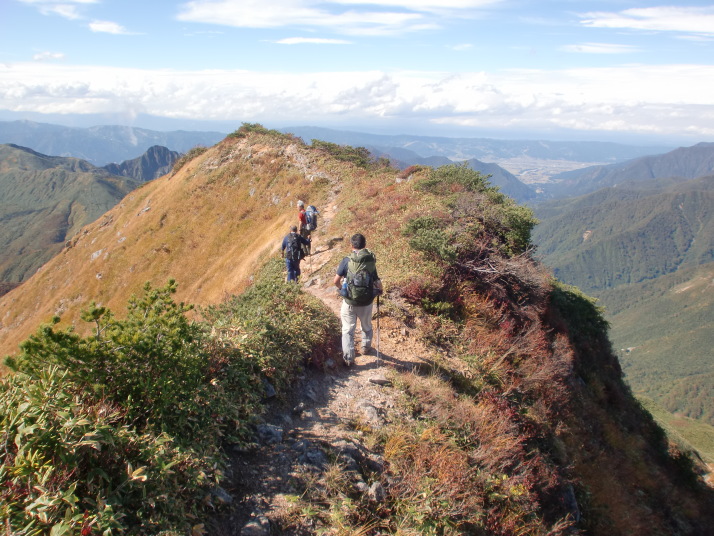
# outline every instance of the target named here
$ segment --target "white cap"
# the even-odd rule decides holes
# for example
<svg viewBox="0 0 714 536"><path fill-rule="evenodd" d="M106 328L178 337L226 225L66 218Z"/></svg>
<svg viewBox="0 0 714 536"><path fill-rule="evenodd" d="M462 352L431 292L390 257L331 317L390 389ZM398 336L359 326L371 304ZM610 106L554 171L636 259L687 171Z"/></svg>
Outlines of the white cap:
<svg viewBox="0 0 714 536"><path fill-rule="evenodd" d="M298 200L297 202L297 206L304 206L304 202L302 200Z"/></svg>

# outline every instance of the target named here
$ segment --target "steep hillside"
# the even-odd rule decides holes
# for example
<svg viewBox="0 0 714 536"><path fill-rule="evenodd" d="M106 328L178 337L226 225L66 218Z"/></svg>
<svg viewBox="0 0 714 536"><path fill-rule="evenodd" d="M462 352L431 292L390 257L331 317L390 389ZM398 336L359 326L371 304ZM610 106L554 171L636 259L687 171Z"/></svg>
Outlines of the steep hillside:
<svg viewBox="0 0 714 536"><path fill-rule="evenodd" d="M681 267L694 266L714 260L714 175L660 189L631 188L625 185L619 188L607 188L579 198L543 203L536 208L536 213L541 222L534 232L534 240L545 263L554 268L558 277L592 294L623 284L636 283L676 271Z"/></svg>
<svg viewBox="0 0 714 536"><path fill-rule="evenodd" d="M711 358L711 352L714 347L714 261L700 266L688 267L646 282L608 290L600 294L600 300L607 308L612 326L612 340L620 354L627 379L637 393L654 399L670 412L692 417L714 425L714 363Z"/></svg>
<svg viewBox="0 0 714 536"><path fill-rule="evenodd" d="M649 181L653 179L673 177L692 179L714 173L714 143L700 143L694 146L679 148L668 153L642 157L627 162L605 166L596 166L575 171L562 173L553 177L554 183L546 186L546 193L558 198L582 195L602 188L617 186L627 182L642 181Z"/></svg>
<svg viewBox="0 0 714 536"><path fill-rule="evenodd" d="M178 172L145 184L122 199L121 203L79 233L20 290L5 295L0 303L0 353L15 352L18 343L40 324L60 312L66 322L76 322L82 307L92 299L115 308L120 306L148 280L160 284L171 276L180 282L179 298L197 304L215 303L227 292L238 292L247 285L257 262L277 250L289 224L296 219L290 207L301 198L319 206L327 191L326 171L312 168L315 157L298 144L278 148L256 144L245 145L223 144L184 165ZM260 176L253 172L256 167L261 170Z"/></svg>
<svg viewBox="0 0 714 536"><path fill-rule="evenodd" d="M170 172L174 164L179 159L180 155L177 151L171 151L165 147L159 146L152 146L142 155L134 159L122 162L121 164L108 164L103 168L115 175L129 177L144 182L157 178Z"/></svg>
<svg viewBox="0 0 714 536"><path fill-rule="evenodd" d="M178 152L186 152L196 146L210 146L224 137L226 133L212 132L194 132L184 131L162 132L128 126L108 125L85 128L75 128L29 121L0 121L0 143L10 143L28 147L45 154L79 158L100 166L110 163L116 163L136 158L147 151L152 146L159 145Z"/></svg>
<svg viewBox="0 0 714 536"><path fill-rule="evenodd" d="M463 165L400 171L369 162L361 151L326 145L309 147L291 136L246 126L217 145L186 160L176 172L140 187L80 235L22 287L0 299L0 335L5 353L57 311L63 323L42 329L13 364L57 390L62 387L42 365L62 363L85 388L84 395L111 393L100 401L111 409L125 402L149 431L172 431L184 441L226 439L234 464L226 471L219 461L189 484L196 495L189 518L150 528L198 533L221 525L231 535L242 528L242 510L285 507L253 518L244 532L361 534L620 535L705 534L714 523L714 496L692 470L693 460L673 446L628 391L606 335L606 323L590 299L551 278L528 254L533 213L493 189L481 175ZM390 354L361 356L354 371L336 368L328 343L305 339L318 331L331 341L340 337L336 317L317 310L297 287L283 283L276 254L288 224L294 222L297 198L319 206L324 217L315 237L315 256L304 261L305 288L317 297L331 293L335 264L349 250L344 240L359 230L376 253L385 289L379 317ZM179 300L203 305L214 334L203 348L196 327L184 325L172 304L164 306L171 318L159 323L151 306L173 288L130 301L128 322L104 325L105 304L118 312L147 279L159 286L170 276L177 278ZM162 456L154 466L105 459L84 445L90 455L111 467L146 505L126 518L131 530L148 532L141 517L166 499L152 479L164 476L176 488ZM263 387L270 379L282 390L263 421L237 411L226 415L206 405L224 391L243 398L244 391ZM135 400L156 388L142 372L144 362L160 368L168 390L175 391L184 381L199 388L156 409ZM380 383L390 394L373 389L369 417L342 418L366 378L360 367L383 367L390 375ZM62 487L83 469L74 464L54 482L54 494L76 498L99 527L109 513L99 512L97 495L74 497L85 484L84 475L69 493ZM203 523L213 505L229 501L206 479L227 480L238 498L222 525ZM177 355L204 374L167 374L164 361ZM289 437L280 426L320 422L312 437ZM183 417L184 429L175 429L185 405L194 405L210 433ZM105 407L94 406L81 421L98 420L105 435L121 427L104 425ZM122 399L123 384L112 380L117 369L136 381L138 388ZM293 406L287 388L292 381L311 406ZM252 425L258 445L229 435L237 428L244 433ZM12 431L11 449L22 446L29 427ZM98 303L84 317L90 327L84 328L77 311L93 299ZM322 368L305 370L296 364L303 355ZM314 319L314 330L287 329L307 319ZM56 330L72 323L88 338ZM44 390L15 388L18 399ZM13 513L20 520L33 510L19 506ZM334 399L334 405L320 406L322 392ZM170 466L183 476L190 462ZM80 509L74 522L79 532L85 519ZM37 489L2 486L5 499L16 489ZM235 388L246 370L256 372ZM117 451L118 456L133 454L138 448ZM16 478L33 476L18 469ZM158 445L172 445L164 435ZM187 343L176 338L184 329ZM80 353L64 351L68 343ZM375 407L382 396L390 402Z"/></svg>
<svg viewBox="0 0 714 536"><path fill-rule="evenodd" d="M616 188L606 188L575 199L544 203L535 210L542 223L534 231L534 240L544 263L552 267L560 279L579 286L599 298L612 325L612 338L620 353L628 381L637 393L651 398L667 409L712 424L714 379L711 358L714 328L714 309L711 296L711 273L714 254L714 176L690 180L663 180L624 184Z"/></svg>
<svg viewBox="0 0 714 536"><path fill-rule="evenodd" d="M113 206L127 193L139 184L134 180L112 175L105 170L78 159L46 156L26 148L13 145L0 145L0 243L0 281L7 283L19 283L31 275L45 262L61 251L65 242L85 225L95 220Z"/></svg>

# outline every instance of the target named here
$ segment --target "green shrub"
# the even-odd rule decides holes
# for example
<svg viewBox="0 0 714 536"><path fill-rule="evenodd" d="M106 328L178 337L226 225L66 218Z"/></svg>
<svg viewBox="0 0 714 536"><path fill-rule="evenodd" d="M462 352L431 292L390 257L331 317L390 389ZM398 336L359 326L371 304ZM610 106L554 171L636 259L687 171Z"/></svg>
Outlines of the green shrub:
<svg viewBox="0 0 714 536"><path fill-rule="evenodd" d="M178 159L174 164L172 168L172 174L177 173L187 163L207 151L208 147L198 146L191 149L185 154Z"/></svg>
<svg viewBox="0 0 714 536"><path fill-rule="evenodd" d="M355 148L347 145L339 145L334 143L313 139L311 142L313 147L324 151L341 161L350 162L359 167L364 168L368 168L372 160L371 155L367 149L363 147L359 147ZM380 162L378 166L383 166L388 165L388 163Z"/></svg>
<svg viewBox="0 0 714 536"><path fill-rule="evenodd" d="M526 252L530 246L531 231L538 222L529 208L517 204L488 183L488 177L472 169L466 164L452 164L431 170L428 176L415 184L417 188L433 194L440 200L444 209L449 211L449 216L438 220L430 216L419 217L406 224L404 233L411 236L410 245L415 249L433 254L450 263L458 259L467 260L478 254L483 247L496 248L507 255L512 256Z"/></svg>
<svg viewBox="0 0 714 536"><path fill-rule="evenodd" d="M273 259L266 267L252 286L239 296L234 296L222 304L208 307L203 314L219 333L219 337L225 344L247 356L264 375L271 380L279 391L287 387L303 364L310 363L320 366L337 347L340 330L337 320L317 299L305 294L298 285L284 283L283 264L280 259Z"/></svg>
<svg viewBox="0 0 714 536"><path fill-rule="evenodd" d="M127 530L135 534L155 534L161 529L188 529L187 517L200 507L215 461L178 448L166 434L139 433L127 425L123 410L107 402L88 399L80 386L72 381L69 373L54 366L40 371L34 378L24 374L13 375L0 382L0 424L3 439L2 462L0 466L0 523L14 534L109 534Z"/></svg>
<svg viewBox="0 0 714 536"><path fill-rule="evenodd" d="M257 123L251 123L243 122L240 128L226 136L229 138L234 138L238 139L245 138L251 134L259 134L293 141L299 139L290 134L286 134L274 129L268 129L261 124Z"/></svg>
<svg viewBox="0 0 714 536"><path fill-rule="evenodd" d="M95 323L95 333L88 337L80 337L72 329L58 330L52 325L45 325L20 345L21 353L17 359L7 359L6 364L13 369L35 376L49 366L56 365L67 371L70 379L101 397L122 405L127 410L127 418L141 429L148 427L180 437L185 436L186 430L194 428L209 429L213 426L210 407L211 385L207 376L211 359L207 352L206 337L201 326L188 320L184 314L192 307L174 303L171 296L176 290L176 283L172 279L164 288L154 289L147 283L142 297L132 297L129 301L126 318L117 320L111 311L93 303L82 314L82 319Z"/></svg>
<svg viewBox="0 0 714 536"><path fill-rule="evenodd" d="M485 176L469 167L467 163L460 164L451 164L432 169L428 177L417 184L419 188L425 191L438 194L452 194L459 191L476 192L483 192L496 189L489 184L488 179L491 175Z"/></svg>
<svg viewBox="0 0 714 536"><path fill-rule="evenodd" d="M441 259L448 262L453 262L456 258L457 252L453 245L453 238L446 229L446 223L431 216L422 216L409 221L403 228L403 234L409 237L409 245L414 249L428 254L434 258Z"/></svg>
<svg viewBox="0 0 714 536"><path fill-rule="evenodd" d="M83 314L83 319L94 323L94 333L83 338L71 329L57 330L58 319L43 327L22 344L20 357L5 360L17 373L0 383L0 435L5 447L0 453L0 522L15 534L93 534L119 532L148 535L171 529L186 534L196 516L212 506L208 488L220 480L225 460L219 449L223 440L239 441L247 438L252 420L260 413L266 376L280 389L290 383L306 360L320 364L339 344L337 319L315 299L303 293L298 286L283 282L282 264L278 258L270 263L245 294L206 311L220 336L210 338L204 326L185 318L191 307L173 302L174 280L158 290L146 284L143 296L130 299L126 317L118 321L110 310L92 304Z"/></svg>

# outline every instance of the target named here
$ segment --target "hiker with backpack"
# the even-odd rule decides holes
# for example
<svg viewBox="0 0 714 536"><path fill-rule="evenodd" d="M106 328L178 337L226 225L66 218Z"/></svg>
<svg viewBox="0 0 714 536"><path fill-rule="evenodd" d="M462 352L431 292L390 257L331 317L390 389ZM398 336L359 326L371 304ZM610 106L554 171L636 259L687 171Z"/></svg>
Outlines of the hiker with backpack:
<svg viewBox="0 0 714 536"><path fill-rule="evenodd" d="M311 241L311 232L317 228L317 219L319 212L314 205L310 205L306 207L302 200L298 200L297 204L299 212L298 211L299 232L301 236ZM305 255L310 255L310 245L304 251Z"/></svg>
<svg viewBox="0 0 714 536"><path fill-rule="evenodd" d="M303 237L299 234L297 226L293 225L290 229L290 233L283 238L281 250L282 256L285 260L287 272L286 282L294 281L296 284L301 273L300 266L300 262L305 255L303 246L310 246L310 240Z"/></svg>
<svg viewBox="0 0 714 536"><path fill-rule="evenodd" d="M343 258L336 272L334 283L343 299L341 310L342 332L342 346L343 358L347 366L351 366L355 359L355 342L354 337L358 318L361 328L361 352L364 356L371 351L372 333L372 314L374 298L382 294L382 284L377 273L375 255L366 248L366 238L361 234L357 233L351 237L352 253L347 257Z"/></svg>

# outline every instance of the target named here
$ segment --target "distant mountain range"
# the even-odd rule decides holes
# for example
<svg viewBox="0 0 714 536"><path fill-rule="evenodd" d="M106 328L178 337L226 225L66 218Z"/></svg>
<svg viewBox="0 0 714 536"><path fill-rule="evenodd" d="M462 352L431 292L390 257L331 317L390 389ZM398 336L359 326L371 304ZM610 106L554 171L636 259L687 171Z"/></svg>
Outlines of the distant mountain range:
<svg viewBox="0 0 714 536"><path fill-rule="evenodd" d="M404 148L422 157L440 156L459 161L476 159L487 162L494 162L503 159L525 156L548 160L567 160L579 162L619 162L646 155L662 153L672 148L657 146L642 147L604 142L526 140L503 140L483 138L456 138L401 135L379 135L306 126L281 129L300 137L308 143L314 138L338 144L378 148L387 155ZM394 156L399 159L398 152Z"/></svg>
<svg viewBox="0 0 714 536"><path fill-rule="evenodd" d="M580 142L533 140L503 140L483 138L456 138L403 135L382 135L304 126L281 129L300 137L309 143L314 139L345 145L366 147L376 155L388 155L397 162L416 163L417 158L431 159L431 162L418 162L427 165L443 165L445 159L452 161L477 160L488 163L497 163L502 160L523 157L533 159L590 163L615 163L647 155L658 154L671 150L671 147L655 146L635 146L603 142ZM97 165L120 162L138 157L153 145L159 145L183 153L197 145L211 146L225 137L225 132L180 131L163 132L124 126L109 125L86 128L75 128L29 121L0 121L0 143L12 143L28 147L45 154L79 157Z"/></svg>
<svg viewBox="0 0 714 536"><path fill-rule="evenodd" d="M161 146L152 146L142 155L131 160L128 160L120 164L108 164L102 167L113 174L132 178L145 182L157 178L170 172L174 164L181 156L180 152L173 151Z"/></svg>
<svg viewBox="0 0 714 536"><path fill-rule="evenodd" d="M594 166L579 170L561 173L553 176L553 182L544 187L548 195L559 198L581 195L607 187L616 187L622 183L667 178L680 178L691 179L714 173L714 143L700 143L691 147L679 148L664 154L652 155L631 160L621 163L604 166Z"/></svg>
<svg viewBox="0 0 714 536"><path fill-rule="evenodd" d="M167 173L180 154L162 147L153 146L142 156L118 165L112 164L102 168L80 159L45 155L31 149L12 144L0 145L0 262L0 296L34 273L39 267L61 250L67 240L75 234L85 225L94 221L114 206L129 192L142 183Z"/></svg>
<svg viewBox="0 0 714 536"><path fill-rule="evenodd" d="M121 162L139 157L153 146L158 145L183 154L195 146L211 146L225 137L226 133L183 131L161 132L146 129L123 126L99 126L87 128L75 128L29 121L0 121L0 143L10 143L26 147L47 155L81 158L97 166Z"/></svg>

